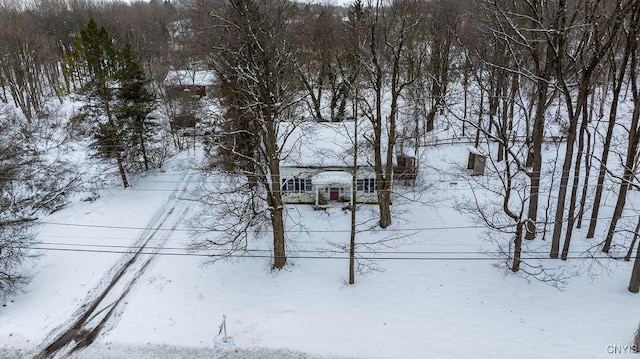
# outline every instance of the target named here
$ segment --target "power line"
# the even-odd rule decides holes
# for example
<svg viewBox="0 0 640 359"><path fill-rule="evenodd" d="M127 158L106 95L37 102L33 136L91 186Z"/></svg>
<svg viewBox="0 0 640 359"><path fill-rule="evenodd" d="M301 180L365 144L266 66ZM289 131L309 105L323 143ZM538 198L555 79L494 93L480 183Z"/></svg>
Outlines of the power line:
<svg viewBox="0 0 640 359"><path fill-rule="evenodd" d="M41 221L42 224L77 227L98 228L133 230L148 230L152 229L162 231L168 231L189 232L202 230L208 232L225 232L228 230L222 229L218 229L196 228L192 229L182 228L156 228L144 227L122 226L101 225L87 224L78 224L47 221ZM487 228L486 226L475 225L477 226L456 226L442 227L420 228L409 228L393 229L390 231L413 231L417 232L421 231L442 230L478 229ZM307 230L301 229L299 230L287 230L286 233L350 233L350 229L340 230ZM356 232L366 232L389 233L382 230L374 229L363 229Z"/></svg>
<svg viewBox="0 0 640 359"><path fill-rule="evenodd" d="M404 247L432 247L436 246L449 247L471 247L478 248L482 242L470 243L453 243L448 241L444 243L422 242L418 243L414 242L408 242L403 239L398 239L399 242L402 241L401 245ZM105 247L112 246L126 248L140 248L139 246L121 245L116 244L110 245L88 243L54 242L38 241L37 244L56 245L81 246L107 246ZM296 241L296 244L313 245L329 245L338 246L338 243L325 241L308 241ZM41 235L37 238L71 238L86 239L86 236L58 235ZM132 237L119 237L109 236L107 237L101 236L100 239L105 240L116 240L115 243L119 240L124 240L131 241ZM190 241L188 238L168 238L168 241L173 242L182 242L184 243ZM571 248L591 248L593 244L572 244ZM185 247L180 247L177 249L181 249ZM432 238L428 238L425 240L429 240ZM364 243L359 244L364 246Z"/></svg>
<svg viewBox="0 0 640 359"><path fill-rule="evenodd" d="M409 257L391 256L359 256L355 257L360 260L393 260L416 261L492 261L504 259L511 259L513 258L479 257L468 256L466 257L425 257L413 256ZM147 252L141 251L136 253L143 255L174 256L199 257L238 258L260 258L271 259L273 255L251 254L213 254L180 252ZM130 254L135 252L119 250L76 249L66 248L36 247L31 248L37 250L67 252L90 253L123 254ZM329 260L349 260L348 256L301 255L289 254L287 259L306 259ZM586 257L574 256L569 256L566 258L570 260L577 259L616 259L608 256L590 256ZM543 257L521 257L521 261L532 260L558 260L557 258Z"/></svg>
<svg viewBox="0 0 640 359"><path fill-rule="evenodd" d="M113 229L134 230L149 230L187 232L196 232L201 231L217 233L218 232L225 232L228 231L224 229L206 228L154 228L146 227L124 226L103 225L91 224L79 224L59 222L49 221L42 221L38 223L50 225L76 227ZM371 233L384 233L391 234L395 232L415 232L438 231L454 230L477 229L490 229L490 227L483 225L468 225L466 226L427 227L401 228L393 228L386 230L376 229L362 229L355 231L358 233L366 232ZM310 230L300 229L298 230L286 230L285 233L295 234L310 233L350 233L351 229L319 230ZM536 222L536 224L543 225L551 225L555 223L553 220L546 222ZM637 218L637 215L629 215L627 216L621 216L618 218ZM505 224L504 229L515 226L515 224ZM600 217L599 220L604 220L611 219L614 217Z"/></svg>
<svg viewBox="0 0 640 359"><path fill-rule="evenodd" d="M123 249L130 250L124 253L128 253L143 249L163 251L177 250L190 252L209 251L214 251L225 252L225 248L209 248L205 250L191 249L184 247L170 247L123 245L95 244L56 243L54 242L38 242L37 245L58 246L57 249L67 249L71 250L75 247L99 248L112 249ZM479 250L473 251L428 251L424 250L420 251L406 251L400 250L396 251L388 250L358 250L357 253L362 254L391 254L418 255L423 254L446 255L469 254L496 255L504 253L500 251L483 251ZM349 254L348 249L340 250L332 249L328 249L302 250L303 249L290 250L294 253L318 253ZM256 252L259 253L263 252L270 253L272 249L243 249L242 252L252 253ZM546 254L550 251L526 250L526 254ZM18 248L27 249L27 247L19 247L15 246L11 248ZM585 248L589 248L593 246L585 246ZM215 253L210 253L210 255L215 255Z"/></svg>

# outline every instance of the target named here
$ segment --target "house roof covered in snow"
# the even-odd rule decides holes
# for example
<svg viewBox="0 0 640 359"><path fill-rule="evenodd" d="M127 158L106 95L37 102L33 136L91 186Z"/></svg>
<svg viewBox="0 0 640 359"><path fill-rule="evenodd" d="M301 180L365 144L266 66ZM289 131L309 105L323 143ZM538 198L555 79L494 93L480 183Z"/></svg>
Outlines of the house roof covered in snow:
<svg viewBox="0 0 640 359"><path fill-rule="evenodd" d="M172 70L167 73L164 82L164 86L188 86L192 85L203 86L210 86L215 84L216 80L216 76L213 71L203 70Z"/></svg>
<svg viewBox="0 0 640 359"><path fill-rule="evenodd" d="M281 165L288 167L353 167L354 142L355 138L355 121L346 121L327 123L307 122L295 125L291 123L282 123L279 129L279 145L282 150L282 156ZM367 120L358 120L358 166L373 166L373 155L371 143L372 134L371 125Z"/></svg>

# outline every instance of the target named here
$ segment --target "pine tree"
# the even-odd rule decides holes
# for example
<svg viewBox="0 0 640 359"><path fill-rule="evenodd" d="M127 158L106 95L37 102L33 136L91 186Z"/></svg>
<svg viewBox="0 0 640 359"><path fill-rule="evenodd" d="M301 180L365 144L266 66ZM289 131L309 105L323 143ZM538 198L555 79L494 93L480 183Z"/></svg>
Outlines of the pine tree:
<svg viewBox="0 0 640 359"><path fill-rule="evenodd" d="M98 156L107 159L115 160L124 188L129 187L124 164L124 126L115 115L115 99L114 92L117 88L116 74L118 69L118 55L111 38L103 27L99 28L93 19L90 19L85 27L73 37L73 47L66 56L70 71L75 74L75 78L80 84L80 93L84 95L87 104L84 109L83 116L85 120L91 120L94 128L94 139L93 146Z"/></svg>
<svg viewBox="0 0 640 359"><path fill-rule="evenodd" d="M103 27L98 27L94 20L90 19L85 27L73 37L73 48L66 54L67 70L79 84L80 91L86 103L82 116L86 121L90 121L93 133L93 146L98 157L115 161L125 188L129 186L126 174L127 169L138 169L149 170L150 162L147 145L150 141L152 125L148 115L153 109L155 98L146 86L147 81L140 62L134 57L131 46L127 44L120 50L115 47L114 41Z"/></svg>
<svg viewBox="0 0 640 359"><path fill-rule="evenodd" d="M129 159L129 163L141 163L145 171L149 169L150 162L147 150L147 144L150 138L153 125L148 116L153 109L155 98L146 86L146 80L144 72L139 62L133 56L131 46L128 44L123 47L119 54L120 67L116 75L119 88L117 93L118 103L118 107L116 115L125 128L124 139L127 145L127 154Z"/></svg>

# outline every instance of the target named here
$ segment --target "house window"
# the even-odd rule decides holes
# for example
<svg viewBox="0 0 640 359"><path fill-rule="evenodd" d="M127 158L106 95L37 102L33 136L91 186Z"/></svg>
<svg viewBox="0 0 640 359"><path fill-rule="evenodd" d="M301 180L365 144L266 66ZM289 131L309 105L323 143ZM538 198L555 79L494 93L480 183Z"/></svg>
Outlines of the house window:
<svg viewBox="0 0 640 359"><path fill-rule="evenodd" d="M362 192L367 193L371 193L375 192L375 179L373 178L369 178L365 179L357 179L356 182L356 190Z"/></svg>
<svg viewBox="0 0 640 359"><path fill-rule="evenodd" d="M282 179L283 183L282 188L284 192L295 193L312 192L312 182L310 178L293 178L291 179Z"/></svg>

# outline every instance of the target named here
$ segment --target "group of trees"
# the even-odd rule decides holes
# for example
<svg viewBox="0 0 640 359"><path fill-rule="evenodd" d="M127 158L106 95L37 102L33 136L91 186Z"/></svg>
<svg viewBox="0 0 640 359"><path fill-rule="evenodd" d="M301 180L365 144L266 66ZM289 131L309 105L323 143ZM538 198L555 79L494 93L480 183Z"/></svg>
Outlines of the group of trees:
<svg viewBox="0 0 640 359"><path fill-rule="evenodd" d="M0 293L12 293L20 289L29 279L29 273L24 269L36 255L31 249L35 240L34 226L42 213L50 213L59 209L67 203L67 199L71 192L79 185L81 180L72 166L63 157L63 139L56 137L54 132L65 125L53 119L29 120L12 110L4 107L0 113L0 167Z"/></svg>
<svg viewBox="0 0 640 359"><path fill-rule="evenodd" d="M354 1L346 12L337 15L333 7L302 7L285 2L247 2L209 3L220 11L209 11L192 24L196 29L213 29L236 35L212 48L212 63L221 80L221 93L226 111L222 153L235 163L267 193L265 202L274 228L274 240L282 247L281 204L278 199L278 151L279 121L293 124L301 107L316 121L341 121L351 116L368 118L373 129L370 139L373 149L380 214L379 224L383 229L391 223L390 200L393 161L398 141L409 139L419 143L425 132L433 130L438 113L446 112L462 121L452 125L462 130L462 134L474 136L476 147L486 147L499 185L488 188L502 199L490 204L472 201L472 211L496 231L511 233L508 267L515 272L523 269L534 276L544 272L543 267L522 260L526 242L551 231L549 257L569 259L573 229L582 226L584 216L591 208L589 239L598 223L603 188L612 182L618 186L618 198L601 251L609 252L630 190L634 185L638 159L638 109L636 97L638 2L633 0L601 1L597 0L531 1L395 1L387 3ZM551 192L552 175L547 174L544 163L561 162L556 194ZM544 149L555 137L563 146L552 158L544 158ZM616 113L619 103L631 98L631 115L624 117ZM589 182L591 172L596 165L599 169L596 183ZM625 160L616 164L608 159L611 152ZM628 249L628 258L637 240L618 246ZM631 291L638 291L637 274L629 285ZM356 102L363 114L349 113ZM461 86L462 100L451 88ZM540 211L555 212L551 219ZM611 146L616 140L627 148Z"/></svg>
<svg viewBox="0 0 640 359"><path fill-rule="evenodd" d="M96 157L115 161L124 186L129 186L125 172L146 170L160 163L163 150L154 137L150 114L157 102L146 71L157 68L166 54L161 52L162 43L167 44L166 24L157 23L165 39L152 46L148 42L150 35L157 35L152 26L144 31L135 32L137 24L148 25L168 17L166 5L159 4L135 5L116 4L100 7L86 1L61 1L52 0L32 4L3 2L0 7L0 19L5 26L0 31L0 109L0 195L0 292L12 293L29 279L23 266L36 254L31 251L35 237L34 227L40 215L57 210L66 204L67 197L85 182L77 168L65 160L64 152L69 150L69 138L79 133L89 138ZM108 18L115 13L123 14L122 19L129 18L130 24L111 24L120 26L119 40L108 34L104 27L98 27L92 16ZM86 105L72 121L73 127L61 116L61 107L71 93L77 95ZM148 51L143 58L137 54L142 50Z"/></svg>
<svg viewBox="0 0 640 359"><path fill-rule="evenodd" d="M549 257L569 259L573 230L588 222L587 238L594 238L601 219L611 217L601 250L615 257L622 249L630 260L638 235L621 236L625 214L631 213L626 201L637 184L640 101L637 85L640 4L638 0L568 0L546 1L520 0L436 0L354 1L346 7L302 4L284 0L200 0L96 5L86 0L41 0L27 6L5 2L0 7L0 19L5 26L0 33L0 101L13 104L28 124L49 115L52 96L61 100L72 91L87 104L75 120L75 129L89 136L96 154L115 163L124 186L128 187L127 171L145 170L157 164L162 149L154 130L161 126L150 117L167 70L202 66L217 72L218 96L223 113L217 120L214 138L207 139L211 157L234 175L225 190L219 190L210 206L216 208L224 191L240 193L229 207L242 221L218 212L212 220L228 234L226 240L201 241L201 245L228 245L231 250L242 249L250 228L266 223L273 230L273 268L282 268L286 263L284 209L281 193L280 162L286 155L278 145L301 121L366 121L371 131L366 137L372 151L381 229L392 225L391 199L394 160L400 148L417 150L429 131L446 128L487 151L493 178L486 189L496 194L490 201L474 200L466 208L495 231L509 233L508 269L534 274L541 267L522 258L530 241L550 233ZM617 200L612 214L602 205L604 188L616 185ZM640 260L637 260L629 290L638 291L640 284ZM545 158L552 137L560 149L550 158ZM560 176L548 171L550 162L558 162Z"/></svg>
<svg viewBox="0 0 640 359"><path fill-rule="evenodd" d="M613 185L618 186L618 195L604 241L592 244L607 253L611 250L614 234L621 232L618 223L623 214L629 190L634 187L638 170L638 142L637 59L638 19L640 3L632 0L602 1L595 0L538 2L524 1L484 1L476 3L476 35L464 41L488 45L469 54L477 84L486 94L489 112L485 115L481 106L476 129L489 140L498 143L498 153L490 155L495 174L500 178L499 185L489 188L503 200L491 206L481 202L471 207L493 229L503 231L508 227L514 234L509 246L510 269L515 272L522 269L522 264L533 273L545 272L540 264L523 262L522 255L527 250L524 241L547 235L547 224L551 225L549 257L569 259L573 229L582 227L583 219L591 209L587 238L594 238L596 225L601 221L603 190ZM626 248L628 261L636 241L637 233L632 230L618 249ZM552 136L560 140L558 152L544 159L544 146L548 146ZM554 162L561 166L559 180L545 170L543 164ZM640 289L637 260L629 290L636 293ZM597 183L589 181L597 168ZM555 212L553 216L539 214L543 210ZM618 113L619 106L624 106L628 113ZM547 207L541 202L546 191ZM619 162L611 161L611 155L620 158Z"/></svg>
<svg viewBox="0 0 640 359"><path fill-rule="evenodd" d="M77 93L81 94L85 106L80 114L74 119L82 124L89 121L88 129L93 138L93 146L100 157L115 160L124 188L129 186L126 174L128 169L148 170L153 164L151 155L149 151L153 124L148 116L155 105L155 97L147 88L147 80L140 63L134 58L129 44L124 44L121 49L116 49L114 42L104 28L99 28L92 18L73 39L73 45L66 54L66 64L65 71L73 84L78 84Z"/></svg>
<svg viewBox="0 0 640 359"><path fill-rule="evenodd" d="M218 145L211 154L218 163L221 158L226 169L245 175L246 183L236 183L251 191L241 212L246 218L231 225L221 220L227 215L221 212L214 221L216 232L229 232L227 244L231 249L244 248L236 243L247 239L247 225L264 217L256 215L255 198L260 199L266 216L270 221L274 237L274 269L285 265L283 211L279 163L286 155L278 145L296 126L301 119L323 122L362 119L370 124L371 132L367 146L372 147L380 227L385 228L391 225L392 180L398 140L402 137L410 139L415 150L425 129L432 128L437 111L443 109L450 68L450 53L454 45L454 23L444 24L445 35L430 26L429 19L444 16L453 21L462 10L445 1L403 1L373 4L356 1L347 8L304 5L286 1L271 1L263 2L244 0L225 3L214 1L199 1L190 3L191 25L197 42L210 57L209 63L218 75L222 105L225 111L215 139ZM204 241L200 245L220 245L218 240ZM423 124L426 113L430 113L430 125ZM221 39L213 45L207 39ZM219 206L227 211L230 206ZM432 46L439 50L430 52Z"/></svg>
<svg viewBox="0 0 640 359"><path fill-rule="evenodd" d="M160 84L167 68L176 62L185 61L179 56L171 56L171 43L170 24L175 20L176 9L168 4L157 2L128 4L117 2L98 3L88 0L36 0L32 2L6 1L0 2L0 21L4 25L0 32L0 101L14 103L26 117L33 118L46 111L51 104L46 100L52 97L63 98L70 85L60 65L64 58L65 50L72 47L72 36L85 26L89 18L93 18L113 37L132 46L148 74L163 77L154 79L153 85Z"/></svg>

